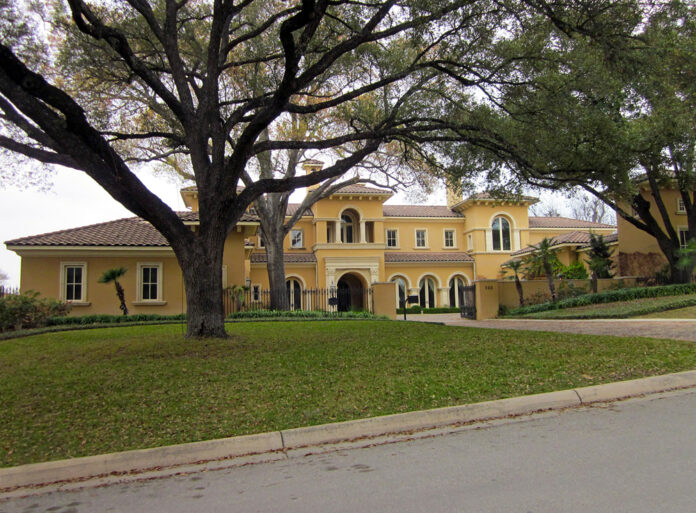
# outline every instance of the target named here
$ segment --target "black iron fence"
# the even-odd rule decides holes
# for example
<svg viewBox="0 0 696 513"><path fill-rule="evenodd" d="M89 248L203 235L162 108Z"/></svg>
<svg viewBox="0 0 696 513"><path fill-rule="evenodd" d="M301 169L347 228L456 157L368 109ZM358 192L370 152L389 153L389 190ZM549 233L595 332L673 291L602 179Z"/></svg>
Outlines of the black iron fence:
<svg viewBox="0 0 696 513"><path fill-rule="evenodd" d="M11 295L18 295L19 293L19 288L17 287L11 287L1 286L0 284L0 298Z"/></svg>
<svg viewBox="0 0 696 513"><path fill-rule="evenodd" d="M460 294L460 317L475 320L476 318L476 308L475 285L470 286L461 287L459 292Z"/></svg>
<svg viewBox="0 0 696 513"><path fill-rule="evenodd" d="M287 289L286 292L291 310L308 310L330 312L359 311L372 311L373 299L373 288L357 288L353 289L333 287L326 289L303 289L297 288ZM267 310L271 308L271 294L269 289L224 289L223 294L223 303L226 316L234 312L260 310Z"/></svg>

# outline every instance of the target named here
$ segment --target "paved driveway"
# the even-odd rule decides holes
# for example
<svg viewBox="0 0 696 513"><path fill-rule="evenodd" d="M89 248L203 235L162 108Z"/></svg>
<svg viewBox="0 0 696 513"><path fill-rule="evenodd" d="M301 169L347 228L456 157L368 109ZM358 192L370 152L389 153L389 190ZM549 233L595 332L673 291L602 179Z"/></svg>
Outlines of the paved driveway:
<svg viewBox="0 0 696 513"><path fill-rule="evenodd" d="M442 322L448 325L483 328L544 331L586 334L626 336L636 336L684 340L696 342L696 320L654 319L581 320L548 320L494 319L479 321L461 319L459 314L417 314L408 316L408 320L428 322Z"/></svg>

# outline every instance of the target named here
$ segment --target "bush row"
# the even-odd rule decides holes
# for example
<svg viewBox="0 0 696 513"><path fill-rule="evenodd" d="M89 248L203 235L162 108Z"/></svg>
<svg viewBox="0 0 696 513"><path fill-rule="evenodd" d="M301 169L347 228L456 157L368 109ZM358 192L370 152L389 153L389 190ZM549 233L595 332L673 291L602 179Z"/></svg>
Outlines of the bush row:
<svg viewBox="0 0 696 513"><path fill-rule="evenodd" d="M418 305L414 305L406 309L406 313L457 313L461 310L457 307L446 307L428 308L424 308ZM397 308L397 314L404 314L404 309L402 308Z"/></svg>
<svg viewBox="0 0 696 513"><path fill-rule="evenodd" d="M673 296L685 294L692 294L696 293L696 283L692 284L681 284L652 287L639 287L605 291L595 294L585 294L558 301L556 303L550 302L534 305L527 306L509 310L508 315L520 315L557 309L561 309L603 303L634 300L636 299L667 296Z"/></svg>
<svg viewBox="0 0 696 513"><path fill-rule="evenodd" d="M234 312L228 315L227 319L253 319L276 318L326 318L328 319L337 317L361 319L374 319L378 317L368 311L354 311L331 313L332 312L296 310L292 311L272 310L251 310L249 311Z"/></svg>
<svg viewBox="0 0 696 513"><path fill-rule="evenodd" d="M140 322L147 321L158 321L185 320L185 314L163 315L151 314L118 315L96 314L91 315L77 316L56 316L48 318L45 324L48 326L71 325L108 324L114 324Z"/></svg>
<svg viewBox="0 0 696 513"><path fill-rule="evenodd" d="M638 308L633 308L628 311L618 310L614 311L611 309L577 313L570 315L554 315L551 319L615 319L635 317L659 312L696 306L696 298L685 298L681 300L675 300L667 304L653 305L648 305ZM534 316L533 315L528 318L534 318L543 319L552 317Z"/></svg>

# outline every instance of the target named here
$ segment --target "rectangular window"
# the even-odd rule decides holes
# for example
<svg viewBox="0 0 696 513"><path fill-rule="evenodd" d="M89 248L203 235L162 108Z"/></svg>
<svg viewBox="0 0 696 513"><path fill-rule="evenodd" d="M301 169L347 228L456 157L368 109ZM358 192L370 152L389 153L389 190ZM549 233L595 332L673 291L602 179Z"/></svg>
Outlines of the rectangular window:
<svg viewBox="0 0 696 513"><path fill-rule="evenodd" d="M426 248L427 246L427 234L426 230L420 229L421 230L416 230L416 247L419 248Z"/></svg>
<svg viewBox="0 0 696 513"><path fill-rule="evenodd" d="M162 301L162 284L163 280L162 271L162 265L159 263L139 263L137 267L138 269L138 301Z"/></svg>
<svg viewBox="0 0 696 513"><path fill-rule="evenodd" d="M680 244L681 248L685 248L687 246L688 238L688 229L686 228L679 228L679 232Z"/></svg>
<svg viewBox="0 0 696 513"><path fill-rule="evenodd" d="M683 198L678 198L677 201L677 213L683 214L687 213L686 212L685 204Z"/></svg>
<svg viewBox="0 0 696 513"><path fill-rule="evenodd" d="M291 240L290 247L298 249L304 247L303 240L303 230L291 230Z"/></svg>
<svg viewBox="0 0 696 513"><path fill-rule="evenodd" d="M444 233L444 244L445 248L454 248L455 246L455 241L454 237L455 233L454 230L445 230Z"/></svg>
<svg viewBox="0 0 696 513"><path fill-rule="evenodd" d="M86 299L86 264L63 264L63 287L62 291L64 300L70 302L84 302Z"/></svg>
<svg viewBox="0 0 696 513"><path fill-rule="evenodd" d="M398 244L397 243L397 230L393 229L386 230L387 247L395 248Z"/></svg>
<svg viewBox="0 0 696 513"><path fill-rule="evenodd" d="M261 235L259 233L258 238L258 247L260 248L264 248L265 246L265 244Z"/></svg>

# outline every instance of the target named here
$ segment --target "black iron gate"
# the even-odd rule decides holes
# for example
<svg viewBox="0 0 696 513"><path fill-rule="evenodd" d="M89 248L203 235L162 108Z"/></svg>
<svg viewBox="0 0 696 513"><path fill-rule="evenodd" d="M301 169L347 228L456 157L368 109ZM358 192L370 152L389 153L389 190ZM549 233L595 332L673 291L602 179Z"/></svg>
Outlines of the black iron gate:
<svg viewBox="0 0 696 513"><path fill-rule="evenodd" d="M460 288L461 293L460 298L460 317L475 320L476 318L476 306L475 285Z"/></svg>

